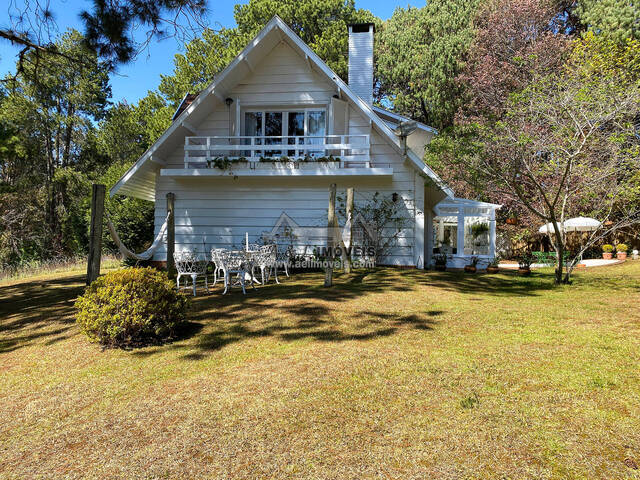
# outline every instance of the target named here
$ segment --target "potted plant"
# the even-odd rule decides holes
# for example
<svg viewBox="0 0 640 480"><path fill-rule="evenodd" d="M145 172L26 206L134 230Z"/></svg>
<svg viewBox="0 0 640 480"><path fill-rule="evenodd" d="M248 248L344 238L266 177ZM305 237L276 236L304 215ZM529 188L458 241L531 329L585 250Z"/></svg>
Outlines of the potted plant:
<svg viewBox="0 0 640 480"><path fill-rule="evenodd" d="M433 256L435 264L435 269L439 271L446 271L446 268L448 257L446 254L442 253L438 253Z"/></svg>
<svg viewBox="0 0 640 480"><path fill-rule="evenodd" d="M614 249L613 245L607 244L606 244L602 246L602 253L603 259L611 260L613 256L613 251Z"/></svg>
<svg viewBox="0 0 640 480"><path fill-rule="evenodd" d="M499 266L500 260L501 260L499 256L495 256L489 263L486 269L486 273L494 274L499 272Z"/></svg>
<svg viewBox="0 0 640 480"><path fill-rule="evenodd" d="M477 264L479 260L480 259L476 256L472 256L471 259L471 264L467 265L465 265L464 270L468 273L476 273L477 269Z"/></svg>
<svg viewBox="0 0 640 480"><path fill-rule="evenodd" d="M627 253L628 247L626 244L622 243L616 246L616 256L618 260L625 260L627 257Z"/></svg>
<svg viewBox="0 0 640 480"><path fill-rule="evenodd" d="M478 223L473 225L472 226L471 228L473 237L476 238L488 232L489 230L489 225L486 223Z"/></svg>
<svg viewBox="0 0 640 480"><path fill-rule="evenodd" d="M534 259L534 257L529 253L525 253L519 257L518 261L519 265L518 273L521 275L526 276L531 273L530 267Z"/></svg>

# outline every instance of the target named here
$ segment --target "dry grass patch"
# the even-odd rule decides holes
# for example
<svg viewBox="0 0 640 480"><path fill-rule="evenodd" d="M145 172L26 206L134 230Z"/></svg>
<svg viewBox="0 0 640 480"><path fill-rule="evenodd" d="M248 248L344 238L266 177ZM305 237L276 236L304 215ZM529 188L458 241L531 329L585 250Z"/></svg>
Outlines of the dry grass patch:
<svg viewBox="0 0 640 480"><path fill-rule="evenodd" d="M21 281L0 287L0 399L0 474L8 478L524 478L639 478L640 448L639 329L640 263L582 271L572 287L552 287L548 271L527 278L393 270L384 269L338 277L335 288L324 289L321 274L302 274L242 295L236 291L222 298L219 291L195 299L190 324L179 342L130 351L102 350L79 334L71 316L72 301L82 290L82 277L75 275Z"/></svg>

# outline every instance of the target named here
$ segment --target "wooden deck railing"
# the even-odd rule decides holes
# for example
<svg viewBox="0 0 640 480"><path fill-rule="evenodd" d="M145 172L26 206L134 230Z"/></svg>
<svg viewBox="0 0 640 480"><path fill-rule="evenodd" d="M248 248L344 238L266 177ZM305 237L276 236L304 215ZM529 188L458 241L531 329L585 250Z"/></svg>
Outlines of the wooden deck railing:
<svg viewBox="0 0 640 480"><path fill-rule="evenodd" d="M189 136L185 138L185 168L200 168L213 167L217 161L227 159L232 161L243 159L249 162L258 162L286 157L294 161L301 159L308 161L333 158L340 162L340 168L363 167L370 167L370 135L327 135L325 136Z"/></svg>

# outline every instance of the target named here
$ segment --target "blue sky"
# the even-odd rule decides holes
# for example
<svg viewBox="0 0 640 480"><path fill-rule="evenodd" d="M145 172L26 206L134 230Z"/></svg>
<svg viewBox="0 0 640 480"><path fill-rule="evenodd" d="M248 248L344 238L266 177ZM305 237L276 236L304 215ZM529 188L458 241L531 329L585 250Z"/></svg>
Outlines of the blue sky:
<svg viewBox="0 0 640 480"><path fill-rule="evenodd" d="M160 42L154 42L150 47L131 63L121 67L111 77L113 101L125 100L130 103L134 103L145 95L147 91L155 89L159 82L160 74L170 74L173 69L173 56L183 50L175 39L168 39ZM81 30L81 26L78 20L78 13L83 9L89 8L90 4L87 0L51 0L50 4L55 16L57 27L61 31L71 27ZM236 26L233 16L234 5L238 3L247 3L238 0L224 1L209 0L209 21L214 29L216 23L228 27ZM397 6L407 7L407 0L356 0L356 7L371 10L378 18L386 19L391 16ZM14 70L17 50L8 41L0 40L0 76ZM4 7L0 7L0 26L7 27L7 12ZM412 2L416 4L424 2Z"/></svg>

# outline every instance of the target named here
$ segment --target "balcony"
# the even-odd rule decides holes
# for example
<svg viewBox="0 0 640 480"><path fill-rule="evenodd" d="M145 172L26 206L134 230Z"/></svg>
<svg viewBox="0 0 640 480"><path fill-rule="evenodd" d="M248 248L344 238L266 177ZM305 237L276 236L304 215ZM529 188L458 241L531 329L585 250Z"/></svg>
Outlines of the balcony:
<svg viewBox="0 0 640 480"><path fill-rule="evenodd" d="M256 163L329 163L336 162L340 164L340 168L370 167L369 151L370 153L369 135L331 135L327 136L231 136L185 137L185 168L218 168L226 159L226 163L245 163L251 168L257 167Z"/></svg>
<svg viewBox="0 0 640 480"><path fill-rule="evenodd" d="M211 177L227 175L240 176L367 176L376 175L391 176L394 170L387 165L373 167L370 161L370 135L327 135L322 136L190 136L185 138L184 157L184 169L163 169L160 175L176 177Z"/></svg>

